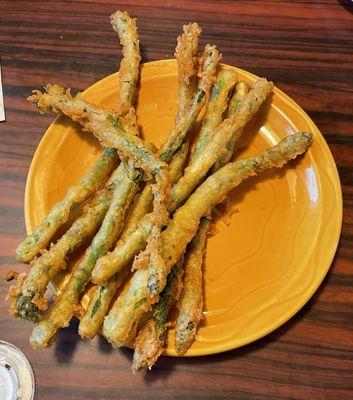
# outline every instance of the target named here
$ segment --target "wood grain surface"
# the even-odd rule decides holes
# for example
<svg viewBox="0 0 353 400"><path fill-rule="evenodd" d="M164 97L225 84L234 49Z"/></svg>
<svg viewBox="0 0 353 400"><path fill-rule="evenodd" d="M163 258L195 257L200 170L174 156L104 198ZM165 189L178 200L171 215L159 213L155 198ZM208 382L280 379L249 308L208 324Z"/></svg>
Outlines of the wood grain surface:
<svg viewBox="0 0 353 400"><path fill-rule="evenodd" d="M0 40L6 115L6 122L0 124L0 236L1 278L10 270L24 271L27 267L16 263L13 257L14 249L24 235L23 202L26 177L33 154L52 117L39 115L25 99L32 90L48 82L55 82L78 89L83 89L117 69L120 53L116 37L109 24L109 14L119 8L137 17L144 61L173 57L175 42L183 23L196 20L203 28L203 42L213 42L221 48L224 61L270 79L304 108L316 123L328 142L338 167L343 190L344 212L342 236L331 270L319 290L310 301L292 320L265 338L243 348L210 357L192 358L162 358L151 372L132 376L129 369L132 355L130 350L113 351L100 337L90 343L78 339L76 322L59 333L57 343L45 351L33 351L27 342L32 328L29 323L11 318L7 313L8 304L0 300L0 339L14 343L26 353L35 370L39 400L125 399L353 399L353 3L349 1L223 1L150 0L140 1L2 1L0 5ZM9 285L1 279L0 297L4 299Z"/></svg>

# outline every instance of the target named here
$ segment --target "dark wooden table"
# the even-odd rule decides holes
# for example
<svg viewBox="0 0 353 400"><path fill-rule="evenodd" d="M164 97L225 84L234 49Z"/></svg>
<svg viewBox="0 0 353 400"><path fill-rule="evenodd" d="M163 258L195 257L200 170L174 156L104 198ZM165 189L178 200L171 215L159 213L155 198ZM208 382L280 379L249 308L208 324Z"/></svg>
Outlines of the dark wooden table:
<svg viewBox="0 0 353 400"><path fill-rule="evenodd" d="M187 1L135 1L113 2L93 0L81 1L2 1L0 5L1 12L0 36L4 91L7 121L0 125L0 207L1 217L0 236L1 277L11 270L23 271L26 267L17 264L13 257L14 249L25 233L23 217L23 200L26 177L33 154L52 116L40 116L25 100L33 88L52 81L81 90L116 70L120 55L116 37L109 25L109 14L118 8L126 10L137 17L144 61L173 57L176 38L184 22L197 21L203 26L203 42L214 42L222 49L224 62L235 65L272 80L306 110L324 134L337 163L343 190L344 214L342 236L332 268L321 287L310 301L293 319L267 337L243 348L210 357L194 358L162 358L151 373L132 376L130 372L131 350L114 351L100 338L88 343L77 339L75 324L59 333L57 343L46 351L33 351L27 342L32 327L25 322L11 318L7 313L8 303L0 302L0 338L12 342L25 352L33 365L38 387L38 399L66 400L73 399L307 399L353 399L353 123L353 4L348 1ZM4 298L9 285L2 280L0 284L0 298Z"/></svg>

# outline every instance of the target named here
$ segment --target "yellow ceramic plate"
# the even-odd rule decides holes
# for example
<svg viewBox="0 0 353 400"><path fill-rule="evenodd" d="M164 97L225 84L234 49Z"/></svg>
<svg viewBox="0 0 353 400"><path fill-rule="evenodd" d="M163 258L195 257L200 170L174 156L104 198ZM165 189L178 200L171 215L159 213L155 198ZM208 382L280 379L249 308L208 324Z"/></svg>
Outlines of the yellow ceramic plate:
<svg viewBox="0 0 353 400"><path fill-rule="evenodd" d="M312 121L298 105L276 87L272 100L266 104L247 128L237 158L250 155L275 144L282 138L298 131L311 131L314 135L314 141L309 151L304 157L281 170L273 170L248 180L230 194L230 199L234 213L228 227L224 218L218 218L216 225L218 234L209 239L205 268L205 317L195 342L187 354L193 356L220 352L241 346L260 338L277 328L294 315L309 299L320 285L331 264L339 238L342 218L342 203L340 185L335 163L324 139ZM25 214L27 230L29 234L45 216L53 204L63 197L68 187L76 182L94 161L100 151L98 143L88 134L81 133L77 126L63 118L59 118L48 129L36 151L28 176L25 199ZM139 123L142 127L144 137L158 145L164 140L173 126L176 112L177 88L176 64L174 60L146 63L142 68L137 110ZM114 74L93 85L84 92L84 98L101 105L110 106L116 105L118 76ZM248 72L228 66L222 67L237 70L240 79L252 82L257 78ZM168 355L175 355L173 341L169 339Z"/></svg>

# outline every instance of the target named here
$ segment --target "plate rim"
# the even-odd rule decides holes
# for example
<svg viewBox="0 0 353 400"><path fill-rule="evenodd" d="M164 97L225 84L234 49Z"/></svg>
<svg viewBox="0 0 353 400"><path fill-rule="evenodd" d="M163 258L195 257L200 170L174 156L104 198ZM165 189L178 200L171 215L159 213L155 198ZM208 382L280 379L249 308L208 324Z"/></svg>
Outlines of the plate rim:
<svg viewBox="0 0 353 400"><path fill-rule="evenodd" d="M203 356L221 353L237 349L261 339L279 328L287 322L303 308L318 290L330 270L333 261L339 244L343 219L343 208L342 189L336 164L331 151L323 135L308 114L289 96L278 87L274 86L274 92L301 115L311 128L315 136L315 140L319 141L321 147L328 157L328 163L331 165L333 174L331 182L336 197L338 201L335 204L336 213L335 224L335 231L331 234L333 244L330 251L325 258L325 268L321 268L322 274L314 287L307 290L306 295L301 297L302 300L299 302L286 313L284 313L282 318L278 318L272 323L267 325L266 329L258 330L252 335L247 335L235 345L230 342L226 344L217 344L207 349L189 349L187 353L181 357L187 357ZM62 116L57 116L52 123L48 126L37 147L31 161L26 181L24 197L24 215L26 231L27 235L32 232L32 228L30 220L30 209L29 204L30 188L35 180L35 166L39 157L41 150L45 145L51 129ZM141 69L157 66L164 64L176 66L176 59L162 59L141 64ZM97 81L82 91L82 96L88 92L94 90L96 86L100 86L104 81L112 79L112 77L117 76L120 72L115 72ZM221 63L222 67L232 69L252 79L260 79L257 75L243 69L233 66L227 64ZM174 350L168 349L162 354L164 355L180 357Z"/></svg>

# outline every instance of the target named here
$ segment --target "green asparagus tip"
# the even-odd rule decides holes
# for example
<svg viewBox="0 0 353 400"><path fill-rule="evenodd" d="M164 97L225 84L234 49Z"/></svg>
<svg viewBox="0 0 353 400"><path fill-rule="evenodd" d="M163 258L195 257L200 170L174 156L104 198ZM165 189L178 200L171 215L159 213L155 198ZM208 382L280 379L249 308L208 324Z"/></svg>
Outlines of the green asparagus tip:
<svg viewBox="0 0 353 400"><path fill-rule="evenodd" d="M16 302L18 311L21 317L30 321L31 322L35 323L39 321L40 317L39 315L39 311L36 305L32 303L32 299L30 296L20 295Z"/></svg>

